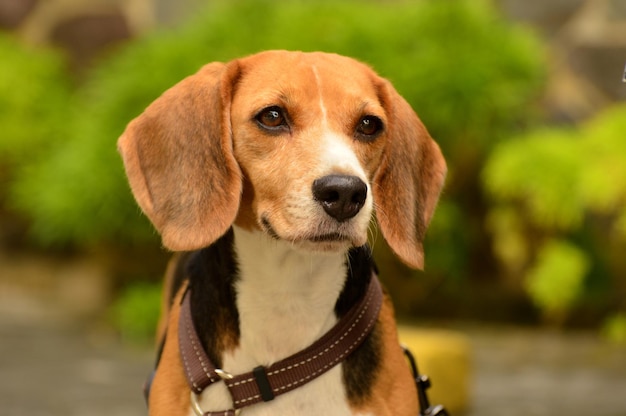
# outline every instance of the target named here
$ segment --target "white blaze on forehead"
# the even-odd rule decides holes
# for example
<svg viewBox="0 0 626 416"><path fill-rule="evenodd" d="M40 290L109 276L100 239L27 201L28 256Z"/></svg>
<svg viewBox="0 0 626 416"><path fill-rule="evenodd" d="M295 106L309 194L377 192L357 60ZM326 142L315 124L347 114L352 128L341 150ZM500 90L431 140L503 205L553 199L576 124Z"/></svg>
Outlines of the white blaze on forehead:
<svg viewBox="0 0 626 416"><path fill-rule="evenodd" d="M317 88L319 97L319 101L320 109L322 117L322 124L325 129L328 125L327 116L327 110L325 105L323 99L321 84L321 80L316 66L313 64L312 68L315 78Z"/></svg>
<svg viewBox="0 0 626 416"><path fill-rule="evenodd" d="M316 66L312 64L312 70L314 75L319 97L319 104L321 117L322 137L320 137L321 148L320 157L320 166L325 174L340 173L353 175L357 176L366 182L366 176L353 149L342 135L331 131L329 127L327 107L324 102L322 90L322 85L320 76Z"/></svg>

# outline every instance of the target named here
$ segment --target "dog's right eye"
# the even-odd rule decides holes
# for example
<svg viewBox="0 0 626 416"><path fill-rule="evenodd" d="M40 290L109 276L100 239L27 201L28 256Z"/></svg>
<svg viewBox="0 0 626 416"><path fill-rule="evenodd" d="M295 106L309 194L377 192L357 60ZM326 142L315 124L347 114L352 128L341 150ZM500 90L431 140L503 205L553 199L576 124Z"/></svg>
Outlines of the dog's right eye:
<svg viewBox="0 0 626 416"><path fill-rule="evenodd" d="M260 126L269 130L278 130L287 127L287 121L283 109L277 106L272 106L264 109L259 112L255 117L255 119Z"/></svg>

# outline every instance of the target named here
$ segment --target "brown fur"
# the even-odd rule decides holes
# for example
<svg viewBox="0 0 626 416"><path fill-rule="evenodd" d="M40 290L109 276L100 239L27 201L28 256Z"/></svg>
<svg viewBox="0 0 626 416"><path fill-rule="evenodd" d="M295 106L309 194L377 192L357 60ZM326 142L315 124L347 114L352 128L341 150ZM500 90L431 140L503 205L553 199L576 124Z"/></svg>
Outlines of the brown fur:
<svg viewBox="0 0 626 416"><path fill-rule="evenodd" d="M238 211L242 184L240 168L232 153L232 143L230 131L230 109L231 89L238 74L236 64L229 67L219 63L213 63L204 67L196 74L185 79L167 91L144 111L142 115L131 122L118 142L131 188L139 205L161 234L165 247L175 251L192 250L209 245L227 231L233 222Z"/></svg>
<svg viewBox="0 0 626 416"><path fill-rule="evenodd" d="M164 344L159 367L155 374L149 398L150 415L155 416L163 416L182 415L186 414L185 409L190 409L190 391L182 367L177 335L178 333L178 323L180 311L180 302L185 289L183 287L176 296L171 308L168 307L169 313L167 324L167 335L164 340Z"/></svg>
<svg viewBox="0 0 626 416"><path fill-rule="evenodd" d="M426 229L432 217L445 178L446 170L445 162L436 143L431 139L426 129L407 102L398 94L388 82L382 81L382 100L390 116L390 136L385 153L377 170L373 190L375 200L377 204L377 218L386 240L397 255L408 265L414 268L423 268L423 241Z"/></svg>
<svg viewBox="0 0 626 416"><path fill-rule="evenodd" d="M382 370L376 376L373 388L373 394L365 401L354 406L354 410L366 414L371 413L378 416L394 416L401 415L412 416L417 415L418 403L415 383L407 369L407 365L402 349L399 344L393 307L390 298L386 296L381 309L377 326L381 332L381 350L382 361L380 365Z"/></svg>

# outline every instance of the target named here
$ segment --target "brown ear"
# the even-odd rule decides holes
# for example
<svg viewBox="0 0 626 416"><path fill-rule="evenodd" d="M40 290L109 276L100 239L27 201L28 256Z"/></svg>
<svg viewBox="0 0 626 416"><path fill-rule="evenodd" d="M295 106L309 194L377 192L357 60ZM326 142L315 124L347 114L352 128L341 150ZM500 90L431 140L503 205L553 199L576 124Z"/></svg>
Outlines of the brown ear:
<svg viewBox="0 0 626 416"><path fill-rule="evenodd" d="M134 196L143 211L161 234L165 247L175 251L194 250L211 244L228 230L237 215L242 191L241 171L233 155L230 122L230 105L232 88L238 73L237 64L214 63L205 66L197 73L181 81L156 100L139 116L130 122L117 144L123 159L127 176Z"/></svg>
<svg viewBox="0 0 626 416"><path fill-rule="evenodd" d="M381 87L381 97L388 114L388 135L382 161L375 174L373 191L376 208L377 221L388 244L403 262L414 268L423 269L424 262L423 241L427 227L434 212L444 181L447 169L444 159L438 146L432 139L426 129L410 106L395 90L388 82L384 81Z"/></svg>

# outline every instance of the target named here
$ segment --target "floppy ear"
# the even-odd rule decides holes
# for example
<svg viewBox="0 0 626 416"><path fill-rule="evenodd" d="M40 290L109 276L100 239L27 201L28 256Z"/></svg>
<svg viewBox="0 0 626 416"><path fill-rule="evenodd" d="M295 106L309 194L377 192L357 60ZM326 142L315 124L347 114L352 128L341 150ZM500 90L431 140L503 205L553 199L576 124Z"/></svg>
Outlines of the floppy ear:
<svg viewBox="0 0 626 416"><path fill-rule="evenodd" d="M122 156L127 176L134 196L143 211L161 234L164 246L173 251L193 250L210 245L227 231L236 217L240 202L242 187L241 171L233 155L230 122L230 104L233 85L239 73L236 62L228 65L213 63L205 66L197 73L183 80L168 90L156 100L139 116L130 122L118 142L118 149Z"/></svg>
<svg viewBox="0 0 626 416"><path fill-rule="evenodd" d="M444 159L438 146L432 139L426 129L410 106L395 90L389 82L382 80L381 95L383 106L388 112L388 135L381 164L375 173L373 191L376 208L376 216L383 235L392 249L404 263L414 268L423 269L424 262L423 241L427 227L434 212L444 181L447 169Z"/></svg>

